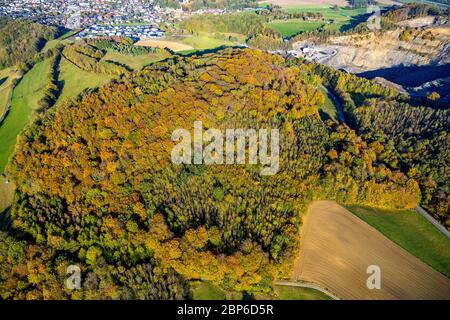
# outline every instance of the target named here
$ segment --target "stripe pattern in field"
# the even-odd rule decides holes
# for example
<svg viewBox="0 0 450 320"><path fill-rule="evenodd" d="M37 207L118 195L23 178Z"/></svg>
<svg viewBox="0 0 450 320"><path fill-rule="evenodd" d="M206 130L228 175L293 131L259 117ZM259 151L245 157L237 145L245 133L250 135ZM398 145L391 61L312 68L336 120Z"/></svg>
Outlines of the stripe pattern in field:
<svg viewBox="0 0 450 320"><path fill-rule="evenodd" d="M450 299L450 280L421 261L388 239L379 232L334 202L330 201L320 201L312 204L304 221L300 259L296 265L293 274L293 279L315 283L335 294L342 299ZM381 270L381 289L368 289L366 284L369 276L366 271L369 265L379 266Z"/></svg>

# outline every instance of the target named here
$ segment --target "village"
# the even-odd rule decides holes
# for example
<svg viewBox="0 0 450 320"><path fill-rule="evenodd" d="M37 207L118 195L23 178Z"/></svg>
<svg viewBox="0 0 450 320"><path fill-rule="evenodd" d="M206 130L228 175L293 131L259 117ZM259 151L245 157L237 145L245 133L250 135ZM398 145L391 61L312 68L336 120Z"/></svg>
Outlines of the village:
<svg viewBox="0 0 450 320"><path fill-rule="evenodd" d="M164 23L170 23L176 20L182 19L194 14L224 14L227 9L206 9L189 12L184 11L180 8L163 8L153 4L153 1L135 0L100 1L92 0L79 1L75 0L57 0L53 1L35 0L0 0L0 17L4 16L14 19L30 19L45 25L65 27L69 29L83 29L77 34L77 38L93 38L103 36L125 36L137 40L148 38L160 38L164 36L164 32L158 27Z"/></svg>
<svg viewBox="0 0 450 320"><path fill-rule="evenodd" d="M146 38L160 38L164 36L164 32L158 28L147 25L138 26L128 25L94 25L84 29L75 36L76 39L88 38L105 37L127 37L132 39L136 41Z"/></svg>

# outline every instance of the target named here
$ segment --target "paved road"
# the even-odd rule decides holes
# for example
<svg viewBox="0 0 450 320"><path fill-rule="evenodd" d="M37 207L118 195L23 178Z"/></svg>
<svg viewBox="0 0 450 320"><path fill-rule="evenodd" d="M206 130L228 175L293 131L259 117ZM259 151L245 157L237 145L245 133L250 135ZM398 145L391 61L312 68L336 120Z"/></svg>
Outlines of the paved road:
<svg viewBox="0 0 450 320"><path fill-rule="evenodd" d="M423 207L418 206L416 207L416 211L420 214L431 223L441 232L446 236L449 238L450 238L450 232L436 220L426 211L422 208Z"/></svg>

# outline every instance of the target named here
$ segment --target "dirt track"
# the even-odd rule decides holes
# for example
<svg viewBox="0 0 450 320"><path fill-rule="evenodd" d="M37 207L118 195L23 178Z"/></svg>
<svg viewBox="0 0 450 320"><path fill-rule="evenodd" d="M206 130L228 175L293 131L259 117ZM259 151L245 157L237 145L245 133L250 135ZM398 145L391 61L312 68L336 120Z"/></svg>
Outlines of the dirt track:
<svg viewBox="0 0 450 320"><path fill-rule="evenodd" d="M301 253L299 261L296 265L293 274L294 280L301 280L315 283L330 291L342 299L450 299L450 280L398 246L376 230L334 202L328 201L320 201L312 204L306 217L301 237ZM366 272L368 265L378 265L381 269L381 290L369 290L365 284L369 276Z"/></svg>

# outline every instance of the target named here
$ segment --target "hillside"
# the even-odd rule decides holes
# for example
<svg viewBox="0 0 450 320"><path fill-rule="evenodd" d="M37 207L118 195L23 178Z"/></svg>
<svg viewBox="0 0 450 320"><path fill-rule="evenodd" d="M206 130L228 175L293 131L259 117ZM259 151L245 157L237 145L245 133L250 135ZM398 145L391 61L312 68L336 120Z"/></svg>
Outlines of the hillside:
<svg viewBox="0 0 450 320"><path fill-rule="evenodd" d="M12 93L9 111L6 116L0 127L0 138L2 141L0 148L0 171L2 174L9 158L14 150L17 136L28 123L33 112L39 108L38 102L43 96L46 82L42 75L48 74L49 70L49 58L38 63L27 73L23 77L14 89Z"/></svg>
<svg viewBox="0 0 450 320"><path fill-rule="evenodd" d="M327 61L327 65L337 68L341 68L353 73L360 73L373 70L390 68L401 65L405 66L412 65L416 66L431 65L442 65L450 63L450 45L448 41L448 34L443 30L439 28L433 28L429 29L416 31L407 31L400 29L385 32L381 34L353 35L336 37L329 40L329 45L338 47L338 54Z"/></svg>
<svg viewBox="0 0 450 320"><path fill-rule="evenodd" d="M0 128L0 139L4 141L0 148L0 173L2 173L14 150L17 136L36 114L57 104L63 103L67 99L74 98L86 90L92 90L123 74L139 70L147 65L170 56L168 51L155 48L141 48L133 46L129 39L106 39L74 42L73 40L59 39L52 40L51 48L45 48L27 59L27 65L20 65L0 71L0 81L4 81L0 86L0 111L2 122ZM11 45L15 46L14 42L20 42L21 38L13 40ZM43 64L48 66L43 68Z"/></svg>
<svg viewBox="0 0 450 320"><path fill-rule="evenodd" d="M354 75L338 71L321 65L317 65L318 71L322 76L326 86L335 93L342 106L348 125L373 146L378 145L385 161L392 168L401 169L418 182L421 190L421 205L446 227L450 229L450 219L449 212L450 198L448 186L450 159L447 155L450 146L448 138L449 126L449 110L444 108L438 109L431 104L423 105L410 105L411 99L400 93L394 88L382 86Z"/></svg>
<svg viewBox="0 0 450 320"><path fill-rule="evenodd" d="M439 94L441 99L435 104L445 107L450 98L450 88L444 80L450 76L450 49L449 40L450 30L446 13L431 5L415 3L400 7L395 7L381 14L379 30L369 29L366 22L361 23L353 29L345 33L335 34L323 32L300 35L291 39L293 48L304 55L308 59L325 64L330 67L356 74L369 79L382 78L400 87L400 92L406 91L414 98L422 102L431 94L435 92Z"/></svg>
<svg viewBox="0 0 450 320"><path fill-rule="evenodd" d="M60 32L57 28L45 26L25 20L12 20L4 18L0 18L0 69L21 63L26 62L30 59L44 47L47 41L55 38Z"/></svg>
<svg viewBox="0 0 450 320"><path fill-rule="evenodd" d="M189 297L186 280L204 279L232 291L271 292L274 279L288 277L299 243L298 235L302 213L310 201L317 199L335 199L341 202L388 208L413 208L421 198L418 182L391 166L379 144L368 144L347 127L332 121L325 122L320 118L319 109L325 101L321 77L311 65L254 50L228 49L216 53L185 57L175 56L146 68L141 72L127 75L79 98L62 104L42 114L22 135L15 155L7 170L8 176L17 186L17 194L11 210L12 228L3 236L2 267L2 298L23 297L98 298L139 297L147 294L154 298ZM191 130L195 120L202 120L204 128L280 128L280 166L277 174L270 177L260 176L260 166L240 165L174 165L171 161L172 131L178 128ZM61 287L64 265L77 263L89 276L89 285L76 292L68 292ZM146 283L132 281L136 270L145 270L158 289L148 293ZM41 252L42 260L35 260L36 269L22 268L33 252ZM20 246L19 260L6 249L12 245ZM30 284L35 269L43 270L43 275Z"/></svg>

